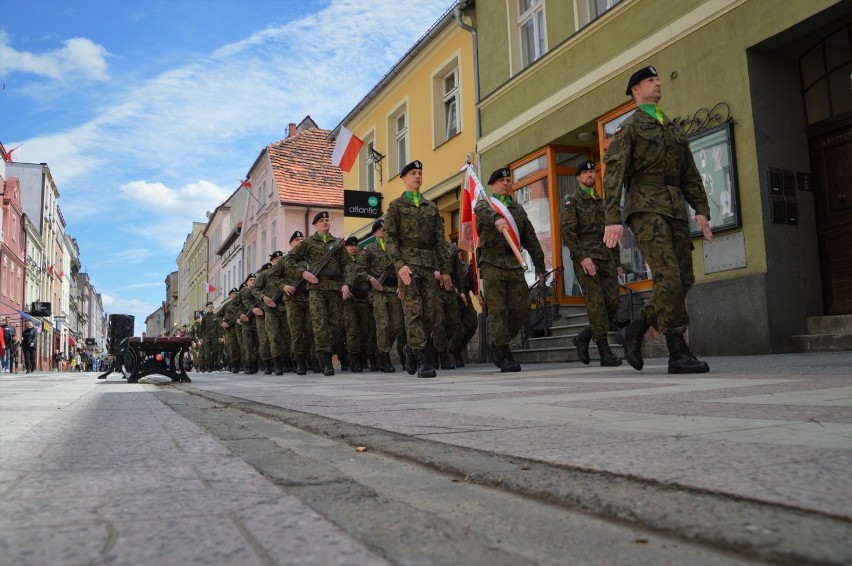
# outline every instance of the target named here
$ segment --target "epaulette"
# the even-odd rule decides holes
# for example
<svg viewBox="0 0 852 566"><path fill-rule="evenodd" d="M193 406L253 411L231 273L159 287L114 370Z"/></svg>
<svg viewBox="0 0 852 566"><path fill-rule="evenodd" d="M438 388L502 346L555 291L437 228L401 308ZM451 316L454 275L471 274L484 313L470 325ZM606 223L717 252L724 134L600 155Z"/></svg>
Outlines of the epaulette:
<svg viewBox="0 0 852 566"><path fill-rule="evenodd" d="M564 207L567 208L571 208L573 205L573 203L571 199L566 199L564 202Z"/></svg>

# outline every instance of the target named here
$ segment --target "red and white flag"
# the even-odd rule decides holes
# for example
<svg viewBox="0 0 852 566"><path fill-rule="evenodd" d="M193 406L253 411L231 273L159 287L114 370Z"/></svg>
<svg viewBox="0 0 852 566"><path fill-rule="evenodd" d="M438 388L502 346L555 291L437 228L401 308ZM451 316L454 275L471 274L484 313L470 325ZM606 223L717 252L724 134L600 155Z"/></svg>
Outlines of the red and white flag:
<svg viewBox="0 0 852 566"><path fill-rule="evenodd" d="M332 156L332 163L344 171L349 172L354 164L361 148L364 142L341 124L336 143Z"/></svg>
<svg viewBox="0 0 852 566"><path fill-rule="evenodd" d="M521 246L519 238L519 230L513 217L504 204L504 203L494 196L490 196L490 201L492 208L506 220L508 224L510 236L518 248L521 249Z"/></svg>
<svg viewBox="0 0 852 566"><path fill-rule="evenodd" d="M470 164L466 164L464 168L465 172L465 179L462 194L459 242L459 247L462 249L472 253L477 245L478 239L475 224L475 213L474 211L476 203L480 198L487 198L485 191L475 172L474 167Z"/></svg>
<svg viewBox="0 0 852 566"><path fill-rule="evenodd" d="M208 282L205 281L205 285L206 293L212 293L216 290L214 286Z"/></svg>
<svg viewBox="0 0 852 566"><path fill-rule="evenodd" d="M52 275L54 270L54 264L51 264L48 269L47 272L48 275Z"/></svg>

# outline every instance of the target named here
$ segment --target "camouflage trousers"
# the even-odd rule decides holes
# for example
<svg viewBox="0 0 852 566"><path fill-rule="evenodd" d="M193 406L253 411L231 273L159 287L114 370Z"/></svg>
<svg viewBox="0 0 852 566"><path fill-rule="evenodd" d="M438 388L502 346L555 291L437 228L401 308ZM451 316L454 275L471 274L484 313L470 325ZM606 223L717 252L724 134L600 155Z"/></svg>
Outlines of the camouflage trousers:
<svg viewBox="0 0 852 566"><path fill-rule="evenodd" d="M444 317L444 324L435 328L432 338L438 352L445 352L449 347L450 341L454 334L460 323L457 302L458 304L457 293L454 291L447 291L439 285L438 290L438 294L440 298Z"/></svg>
<svg viewBox="0 0 852 566"><path fill-rule="evenodd" d="M203 346L203 358L202 362L208 369L212 369L214 365L218 363L221 357L221 349L218 341L218 337L214 335L209 336L205 336Z"/></svg>
<svg viewBox="0 0 852 566"><path fill-rule="evenodd" d="M399 334L404 334L402 306L400 301L395 292L385 288L385 292L373 292L373 315L375 322L377 349L383 353L389 353Z"/></svg>
<svg viewBox="0 0 852 566"><path fill-rule="evenodd" d="M491 341L497 346L506 346L518 333L528 319L530 311L530 301L529 288L524 275L524 270L520 267L511 269L498 267L490 264L481 264L480 271L483 283L483 291L487 305Z"/></svg>
<svg viewBox="0 0 852 566"><path fill-rule="evenodd" d="M264 310L264 315L260 316L255 315L253 322L255 326L258 339L258 355L260 360L265 361L270 360L272 356L269 339L266 327L265 314Z"/></svg>
<svg viewBox="0 0 852 566"><path fill-rule="evenodd" d="M619 305L619 295L617 267L614 260L593 259L596 271L596 276L587 275L580 264L574 260L574 266L583 294L592 331L592 339L596 341L604 338L617 314Z"/></svg>
<svg viewBox="0 0 852 566"><path fill-rule="evenodd" d="M476 311L471 303L472 299L468 293L466 304L462 304L461 301L457 301L459 317L459 324L455 329L450 344L453 349L459 350L468 344L475 334L478 327L478 320Z"/></svg>
<svg viewBox="0 0 852 566"><path fill-rule="evenodd" d="M405 285L400 282L400 294L408 345L414 350L423 350L436 327L443 328L444 318L441 300L435 278L433 269L415 265L410 267L413 273L413 282L409 285ZM443 347L446 351L446 342ZM439 348L438 344L434 345Z"/></svg>
<svg viewBox="0 0 852 566"><path fill-rule="evenodd" d="M650 212L638 212L630 215L628 223L638 242L640 250L653 275L653 297L643 306L642 315L646 322L663 334L683 334L688 327L689 319L686 307L686 295L694 283L692 252L694 248L687 223Z"/></svg>
<svg viewBox="0 0 852 566"><path fill-rule="evenodd" d="M309 299L304 295L299 295L286 302L287 316L291 339L291 351L293 356L311 353L314 345L314 338L312 322L310 316Z"/></svg>
<svg viewBox="0 0 852 566"><path fill-rule="evenodd" d="M237 337L237 331L232 327L225 332L225 344L229 363L239 363L241 360L239 345Z"/></svg>
<svg viewBox="0 0 852 566"><path fill-rule="evenodd" d="M267 334L272 358L277 358L281 356L290 357L291 347L291 339L285 302L281 302L275 307L264 306L264 318L266 334Z"/></svg>
<svg viewBox="0 0 852 566"><path fill-rule="evenodd" d="M251 320L247 323L245 323L238 326L242 334L244 346L242 360L244 362L256 362L258 359L258 340L257 329L255 321Z"/></svg>
<svg viewBox="0 0 852 566"><path fill-rule="evenodd" d="M314 343L317 352L330 353L338 353L342 338L342 322L343 318L341 290L334 290L310 289L309 294L309 305L314 337Z"/></svg>
<svg viewBox="0 0 852 566"><path fill-rule="evenodd" d="M363 354L372 355L375 351L375 338L376 330L371 307L368 299L358 299L354 301L350 299L342 302L343 306L347 351L353 354Z"/></svg>

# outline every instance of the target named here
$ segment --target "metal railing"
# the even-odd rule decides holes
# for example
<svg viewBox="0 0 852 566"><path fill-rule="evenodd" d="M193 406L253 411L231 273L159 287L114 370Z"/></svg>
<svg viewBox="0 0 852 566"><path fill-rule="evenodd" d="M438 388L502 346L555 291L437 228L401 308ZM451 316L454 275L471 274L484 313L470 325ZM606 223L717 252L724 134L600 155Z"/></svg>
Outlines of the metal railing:
<svg viewBox="0 0 852 566"><path fill-rule="evenodd" d="M545 337L550 336L550 330L555 320L561 318L559 311L559 305L556 301L556 287L562 276L563 267L557 267L545 273L545 285L543 289L538 281L529 287L531 312L526 323L522 329L522 339L525 347L530 337Z"/></svg>

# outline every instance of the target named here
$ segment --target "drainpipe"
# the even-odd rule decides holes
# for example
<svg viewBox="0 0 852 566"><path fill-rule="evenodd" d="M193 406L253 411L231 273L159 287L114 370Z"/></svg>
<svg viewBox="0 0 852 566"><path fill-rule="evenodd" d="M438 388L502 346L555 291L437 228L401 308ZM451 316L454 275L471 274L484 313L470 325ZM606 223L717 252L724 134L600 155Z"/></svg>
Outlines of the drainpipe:
<svg viewBox="0 0 852 566"><path fill-rule="evenodd" d="M462 0L454 7L453 11L457 25L463 29L471 33L473 44L473 58L474 78L475 98L476 112L475 116L476 130L476 139L478 140L481 136L480 117L478 105L480 101L480 89L478 59L478 41L476 28L465 24L462 18L463 14L462 4L467 5L467 0Z"/></svg>

